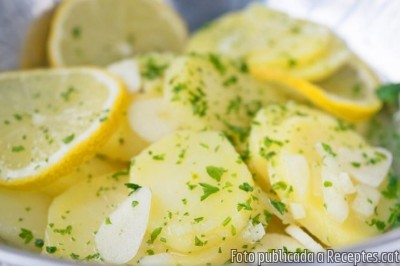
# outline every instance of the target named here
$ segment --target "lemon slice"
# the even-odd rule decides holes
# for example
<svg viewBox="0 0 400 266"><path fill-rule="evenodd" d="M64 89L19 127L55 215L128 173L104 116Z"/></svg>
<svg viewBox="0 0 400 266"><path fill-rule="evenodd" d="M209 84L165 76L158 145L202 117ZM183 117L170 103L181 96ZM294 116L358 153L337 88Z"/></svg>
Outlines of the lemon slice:
<svg viewBox="0 0 400 266"><path fill-rule="evenodd" d="M267 8L260 4L255 4L240 12L228 14L195 34L190 40L188 46L188 50L192 52L203 53L214 52L236 58L246 58L249 64L260 64L264 67L277 67L289 70L294 67L307 65L324 55L329 47L333 36L330 30L323 26L307 21L293 18L283 13Z"/></svg>
<svg viewBox="0 0 400 266"><path fill-rule="evenodd" d="M101 70L85 68L53 70L40 70L23 72L5 73L0 76L0 118L2 131L0 139L0 185L18 188L33 188L43 184L47 184L60 176L64 175L94 154L107 139L118 122L119 113L124 104L123 99L124 92L119 82Z"/></svg>
<svg viewBox="0 0 400 266"><path fill-rule="evenodd" d="M151 51L167 51L178 52L182 50L187 34L186 27L180 17L170 8L159 1L137 0L121 0L117 1L111 0L71 0L63 2L57 11L51 26L51 32L48 45L49 61L52 66L96 65L105 66L111 63L136 54Z"/></svg>
<svg viewBox="0 0 400 266"><path fill-rule="evenodd" d="M294 59L285 67L269 64L257 53L252 54L247 61L250 69L254 72L261 73L265 73L279 69L280 71L290 73L290 75L310 81L320 81L330 76L348 62L351 57L351 53L344 42L337 37L333 37L327 48L319 57L315 57L306 64L301 64Z"/></svg>
<svg viewBox="0 0 400 266"><path fill-rule="evenodd" d="M379 83L377 78L366 65L354 56L348 63L338 70L331 76L315 84L299 78L290 75L279 70L260 71L259 69L250 68L251 73L258 79L271 82L275 82L287 87L290 91L307 99L317 106L340 118L350 121L360 121L365 120L375 114L380 109L381 104L375 93L375 89Z"/></svg>

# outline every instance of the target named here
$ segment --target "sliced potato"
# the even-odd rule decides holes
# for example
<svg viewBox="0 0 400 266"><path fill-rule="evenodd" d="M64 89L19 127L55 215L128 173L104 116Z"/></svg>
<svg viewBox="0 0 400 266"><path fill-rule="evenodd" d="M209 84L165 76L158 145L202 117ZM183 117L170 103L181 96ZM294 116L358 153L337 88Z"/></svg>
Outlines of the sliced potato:
<svg viewBox="0 0 400 266"><path fill-rule="evenodd" d="M39 192L23 192L0 188L0 238L7 244L31 251L40 252L43 245L44 235L47 223L47 215L49 206L51 202L51 198L43 193Z"/></svg>
<svg viewBox="0 0 400 266"><path fill-rule="evenodd" d="M381 187L365 187L352 171L348 171L343 162L350 163L358 169L357 173L363 172L363 180L368 180L370 171L359 171L366 167L371 167L385 177L389 171L387 162L390 157L368 145L361 137L334 119L318 111L305 107L292 104L283 106L271 106L259 112L255 120L250 139L250 145L251 163L265 189L272 189L279 197L283 208L292 215L296 222L305 228L327 246L341 246L355 243L377 234L378 230L373 226L368 225L372 219L387 219L382 212L373 214L369 211L371 207L364 207L364 212L352 209L352 204L358 206L360 200L364 199L361 204L362 206L380 207L379 198L372 195L377 195L382 188L382 181L376 183ZM354 153L361 153L368 157L358 163L359 156L343 156L339 151L343 149L350 150ZM351 189L353 185L359 190Z"/></svg>
<svg viewBox="0 0 400 266"><path fill-rule="evenodd" d="M115 172L123 169L127 167L126 163L116 162L111 160L105 157L100 155L96 155L95 157L76 168L73 172L58 179L54 182L40 189L47 194L54 197L62 193L70 187L74 185L82 180L89 178L96 177L109 173Z"/></svg>
<svg viewBox="0 0 400 266"><path fill-rule="evenodd" d="M247 136L251 119L262 106L275 102L282 102L286 99L284 95L268 84L256 81L248 74L245 66L239 61L233 61L211 54L209 55L191 55L183 56L176 60L167 71L164 92L164 99L169 105L167 109L169 116L178 122L178 129L202 130L207 129L224 131L237 146L243 143ZM155 119L147 122L156 125L160 122ZM161 119L166 114L157 110ZM164 127L160 124L160 128Z"/></svg>
<svg viewBox="0 0 400 266"><path fill-rule="evenodd" d="M214 265L221 265L231 259L231 255L232 249L236 249L239 252L247 250L248 251L252 251L255 246L259 243L265 234L265 228L269 228L270 220L272 216L270 208L266 196L256 184L253 188L253 201L250 221L247 224L241 231L236 231L235 235L226 239L226 241L222 241L216 246L207 247L207 246L196 252L186 253L171 251L168 247L160 248L160 246L150 249L157 254L154 256L145 256L140 258L139 263L141 265L157 265L161 264L166 265L205 265L209 264ZM134 263L139 258L138 256L130 263ZM148 249L148 245L145 244L141 247ZM160 263L161 259L165 259L164 263ZM229 223L226 219L225 223Z"/></svg>
<svg viewBox="0 0 400 266"><path fill-rule="evenodd" d="M196 252L211 248L218 249L218 245L230 239L244 229L251 217L253 208L257 204L252 192L254 183L246 166L224 135L216 132L208 132L198 133L186 131L181 131L164 138L149 147L133 160L130 171L130 182L151 188L153 195L152 207L148 229L150 236L146 243L151 247L151 243L159 243L163 245L169 250L183 253Z"/></svg>
<svg viewBox="0 0 400 266"><path fill-rule="evenodd" d="M95 240L95 236L101 225L118 206L122 202L127 198L130 191L124 184L128 182L127 170L113 174L95 178L87 178L78 183L62 194L55 198L49 209L48 224L46 231L44 253L58 258L71 259L81 261L100 261L101 257L97 250Z"/></svg>

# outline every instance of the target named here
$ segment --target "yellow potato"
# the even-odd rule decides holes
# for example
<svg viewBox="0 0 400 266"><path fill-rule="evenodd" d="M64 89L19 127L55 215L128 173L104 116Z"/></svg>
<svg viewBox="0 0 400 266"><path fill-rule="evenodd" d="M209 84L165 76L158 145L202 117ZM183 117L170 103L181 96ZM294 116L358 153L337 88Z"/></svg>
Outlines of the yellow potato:
<svg viewBox="0 0 400 266"><path fill-rule="evenodd" d="M31 251L38 252L42 250L45 228L46 230L48 208L51 202L51 198L43 193L37 192L23 192L0 188L0 238L7 244Z"/></svg>
<svg viewBox="0 0 400 266"><path fill-rule="evenodd" d="M100 256L97 251L95 243L95 234L102 223L123 200L127 198L130 191L124 184L128 182L128 170L100 177L92 178L85 178L62 194L55 198L49 209L48 221L48 225L46 229L44 253L58 258L71 259L81 261L100 261Z"/></svg>
<svg viewBox="0 0 400 266"><path fill-rule="evenodd" d="M152 194L152 207L148 229L151 237L145 241L151 249L152 243L160 243L168 250L186 254L190 252L199 252L211 248L218 249L218 245L229 240L244 229L251 218L253 208L257 203L253 197L254 184L249 171L234 149L223 134L215 132L208 132L198 133L186 131L182 131L173 134L155 143L133 159L130 170L130 182L151 188Z"/></svg>
<svg viewBox="0 0 400 266"><path fill-rule="evenodd" d="M176 127L180 129L201 130L207 129L224 131L236 147L243 145L247 137L251 120L259 109L267 104L284 102L287 97L270 84L257 81L250 76L245 65L239 61L232 61L216 55L190 55L181 57L175 61L167 73L164 98L169 105L166 111L177 123Z"/></svg>
<svg viewBox="0 0 400 266"><path fill-rule="evenodd" d="M342 246L359 242L379 233L376 227L376 220L386 220L388 206L381 208L385 201L379 201L383 183L369 180L368 172L380 171L375 178L382 174L383 178L387 174L391 159L383 150L375 150L371 147L357 134L334 119L322 113L306 107L291 104L283 106L271 106L257 114L250 138L250 145L251 163L258 175L257 181L262 181L264 188L274 190L281 200L281 209L286 213L290 213L295 222L303 226L323 243L328 246ZM358 152L366 155L365 161L359 160ZM350 149L352 157L342 155ZM377 206L378 213L374 215L373 206ZM349 169L345 163L351 164L354 169ZM370 156L371 151L376 156Z"/></svg>
<svg viewBox="0 0 400 266"><path fill-rule="evenodd" d="M208 247L204 246L204 248L196 252L186 253L171 251L168 247L160 245L162 242L152 244L144 243L143 244L139 253L131 263L135 263L139 260L141 265L146 265L151 262L149 265L156 265L160 264L171 265L179 264L184 265L204 265L208 264L217 265L221 265L231 259L231 250L235 249L239 252L246 250L251 251L259 242L265 233L265 227L269 229L270 221L273 216L272 213L273 211L268 202L268 198L264 192L254 183L253 192L253 200L250 220L246 226L241 231L237 231L235 236L230 237L226 241L222 241L215 246ZM150 249L152 254L153 252L158 256L148 256ZM147 235L144 239L149 239L151 235Z"/></svg>
<svg viewBox="0 0 400 266"><path fill-rule="evenodd" d="M128 166L124 163L112 161L109 159L100 155L98 155L90 160L82 164L71 173L62 177L58 179L54 182L40 189L47 194L54 197L62 193L69 188L84 179L88 178L97 177L109 173L121 170Z"/></svg>

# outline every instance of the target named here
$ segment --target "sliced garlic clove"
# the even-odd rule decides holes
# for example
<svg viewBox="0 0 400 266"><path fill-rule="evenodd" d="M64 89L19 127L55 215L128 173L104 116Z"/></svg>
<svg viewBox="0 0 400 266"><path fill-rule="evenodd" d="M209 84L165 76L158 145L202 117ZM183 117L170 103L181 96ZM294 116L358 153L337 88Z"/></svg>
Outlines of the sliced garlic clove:
<svg viewBox="0 0 400 266"><path fill-rule="evenodd" d="M242 234L242 238L251 243L254 243L262 239L266 232L261 222L255 225L253 225L252 221L249 221L248 225L247 226L244 230Z"/></svg>
<svg viewBox="0 0 400 266"><path fill-rule="evenodd" d="M298 203L290 203L289 205L289 209L294 219L301 219L306 217L306 213L305 209L303 205Z"/></svg>
<svg viewBox="0 0 400 266"><path fill-rule="evenodd" d="M310 236L299 227L295 225L289 225L289 226L285 228L286 233L287 233L295 239L300 243L307 249L313 252L324 252L324 248Z"/></svg>
<svg viewBox="0 0 400 266"><path fill-rule="evenodd" d="M134 192L124 201L117 208L101 225L95 237L96 246L100 255L106 263L121 264L129 262L136 254L141 244L147 228L151 204L151 191L147 188L141 188Z"/></svg>
<svg viewBox="0 0 400 266"><path fill-rule="evenodd" d="M146 140L150 142L154 142L171 133L177 129L176 123L170 112L169 113L168 103L161 98L153 98L151 99L138 99L133 101L128 111L128 118L130 126L139 136Z"/></svg>
<svg viewBox="0 0 400 266"><path fill-rule="evenodd" d="M337 156L341 169L349 174L360 183L374 187L378 187L383 181L389 172L392 161L392 154L388 150L381 148L367 148L354 150L342 147L337 150Z"/></svg>
<svg viewBox="0 0 400 266"><path fill-rule="evenodd" d="M303 155L299 154L286 154L281 156L282 163L285 170L285 179L289 184L293 186L294 193L297 195L297 200L301 201L305 199L305 198L309 192L309 188L310 176L309 168L307 160ZM293 169L297 169L294 172Z"/></svg>
<svg viewBox="0 0 400 266"><path fill-rule="evenodd" d="M124 82L128 91L132 93L139 92L141 87L141 79L138 65L135 59L128 59L121 61L113 64L107 67L107 70L114 74Z"/></svg>
<svg viewBox="0 0 400 266"><path fill-rule="evenodd" d="M367 185L361 184L356 187L357 194L355 198L352 203L352 209L356 212L366 217L367 217L371 216L374 212L375 209L379 202L381 196L379 191L376 189Z"/></svg>

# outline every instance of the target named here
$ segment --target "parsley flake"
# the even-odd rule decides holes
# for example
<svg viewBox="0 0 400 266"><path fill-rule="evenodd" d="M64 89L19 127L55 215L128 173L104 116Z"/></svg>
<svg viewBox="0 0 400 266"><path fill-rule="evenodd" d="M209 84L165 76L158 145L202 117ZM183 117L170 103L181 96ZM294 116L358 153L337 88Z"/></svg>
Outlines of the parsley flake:
<svg viewBox="0 0 400 266"><path fill-rule="evenodd" d="M208 166L207 165L206 170L209 176L219 182L221 181L221 178L222 176L227 170L221 167L213 166Z"/></svg>

